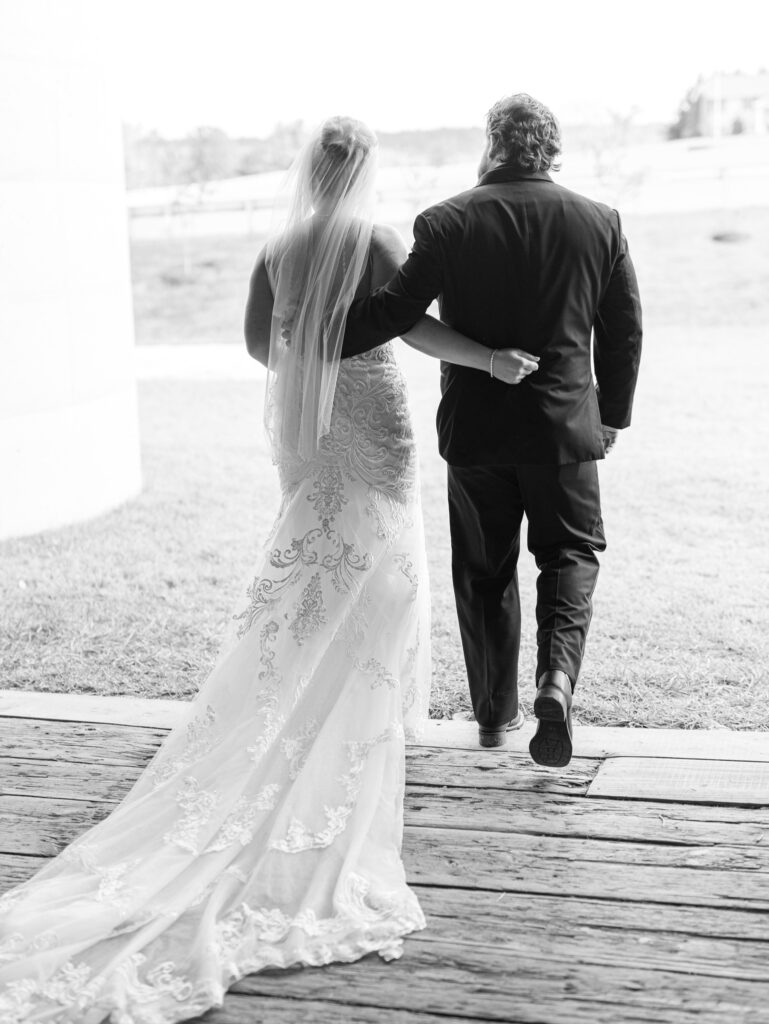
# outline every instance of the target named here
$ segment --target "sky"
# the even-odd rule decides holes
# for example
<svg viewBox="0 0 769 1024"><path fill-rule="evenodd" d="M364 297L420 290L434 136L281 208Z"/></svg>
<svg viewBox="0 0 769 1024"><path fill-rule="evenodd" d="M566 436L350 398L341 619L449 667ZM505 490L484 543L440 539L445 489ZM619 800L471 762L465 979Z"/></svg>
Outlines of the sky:
<svg viewBox="0 0 769 1024"><path fill-rule="evenodd" d="M486 110L498 97L523 90L544 101L566 123L603 120L609 110L625 115L635 109L637 121L671 121L684 94L699 74L740 69L753 72L769 63L769 7L764 0L644 0L569 0L504 0L383 0L377 3L355 0L100 0L99 13L108 20L109 60L123 120L175 136L203 124L217 125L233 135L267 136L277 122L301 120L311 125L334 113L351 113L380 130L482 125Z"/></svg>

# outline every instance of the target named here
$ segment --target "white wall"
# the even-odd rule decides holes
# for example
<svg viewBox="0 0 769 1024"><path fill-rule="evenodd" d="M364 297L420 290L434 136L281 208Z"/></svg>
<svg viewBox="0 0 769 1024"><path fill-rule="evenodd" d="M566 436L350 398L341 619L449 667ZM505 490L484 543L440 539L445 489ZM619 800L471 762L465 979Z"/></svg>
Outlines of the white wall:
<svg viewBox="0 0 769 1024"><path fill-rule="evenodd" d="M133 332L120 122L97 62L102 41L96 36L86 7L72 0L25 0L0 6L0 537L26 534L96 515L136 494L141 485L135 385L132 360Z"/></svg>

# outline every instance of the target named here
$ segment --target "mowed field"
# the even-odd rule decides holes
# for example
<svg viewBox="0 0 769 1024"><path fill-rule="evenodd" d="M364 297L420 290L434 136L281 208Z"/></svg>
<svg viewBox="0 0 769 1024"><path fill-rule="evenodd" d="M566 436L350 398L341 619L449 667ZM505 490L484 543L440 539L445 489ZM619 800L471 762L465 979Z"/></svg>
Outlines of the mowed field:
<svg viewBox="0 0 769 1024"><path fill-rule="evenodd" d="M769 327L767 285L769 266L769 206L720 211L716 210L623 217L623 225L639 275L646 319L650 325L679 325L684 327L751 325ZM242 343L242 317L249 277L264 238L231 235L207 238L134 240L131 248L137 344ZM411 224L396 225L405 239L411 239ZM713 236L734 236L734 241L716 241Z"/></svg>
<svg viewBox="0 0 769 1024"><path fill-rule="evenodd" d="M646 313L645 351L633 425L600 468L609 548L604 556L577 711L580 722L655 726L769 728L769 550L765 541L769 486L765 446L769 376L769 209L760 209L626 218L625 227L639 274ZM139 386L145 487L138 499L95 521L0 544L4 572L0 578L2 687L190 698L213 663L222 629L258 563L260 547L277 509L277 484L261 431L261 378L248 382L147 381ZM138 343L241 343L240 325L247 281L259 239L229 238L191 240L185 279L178 243L145 241L132 246ZM466 709L466 683L454 617L443 464L435 452L433 421L438 392L436 364L397 343L406 370L421 448L423 493L434 609L434 715ZM524 552L520 577L527 609L520 679L524 706L532 703L534 663L534 566Z"/></svg>

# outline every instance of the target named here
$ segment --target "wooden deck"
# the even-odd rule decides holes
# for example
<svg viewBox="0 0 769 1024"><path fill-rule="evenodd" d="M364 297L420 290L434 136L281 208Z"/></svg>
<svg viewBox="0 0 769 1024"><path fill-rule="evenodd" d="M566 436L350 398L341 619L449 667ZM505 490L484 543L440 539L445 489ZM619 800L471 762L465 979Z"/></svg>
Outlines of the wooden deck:
<svg viewBox="0 0 769 1024"><path fill-rule="evenodd" d="M577 756L566 770L545 770L532 764L525 752L531 724L502 751L480 751L469 723L434 723L428 745L409 749L405 850L408 873L428 917L428 929L407 940L404 958L388 965L374 955L356 964L252 975L235 985L222 1008L199 1018L207 1024L456 1024L460 1022L535 1022L539 1024L767 1024L769 1020L769 734L578 729ZM0 891L25 878L78 834L108 813L145 765L180 710L173 702L6 693L0 694Z"/></svg>

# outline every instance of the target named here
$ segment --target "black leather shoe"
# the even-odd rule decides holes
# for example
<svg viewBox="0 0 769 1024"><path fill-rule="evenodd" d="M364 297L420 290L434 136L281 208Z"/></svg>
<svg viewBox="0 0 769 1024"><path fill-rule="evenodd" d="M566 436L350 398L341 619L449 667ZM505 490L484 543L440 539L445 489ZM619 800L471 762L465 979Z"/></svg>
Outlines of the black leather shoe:
<svg viewBox="0 0 769 1024"><path fill-rule="evenodd" d="M486 729L479 726L479 742L481 747L490 748L498 747L506 745L508 732L515 731L522 727L524 720L524 715L522 709L519 709L517 716L506 725L498 729Z"/></svg>
<svg viewBox="0 0 769 1024"><path fill-rule="evenodd" d="M530 741L529 748L532 759L540 765L551 767L562 767L568 764L572 756L573 744L571 714L572 694L571 683L567 674L558 670L552 670L544 673L539 679L537 693L534 704L534 713L538 721L537 731Z"/></svg>

